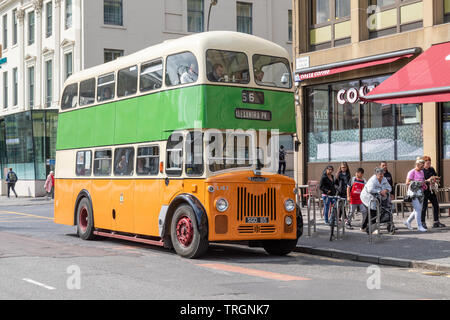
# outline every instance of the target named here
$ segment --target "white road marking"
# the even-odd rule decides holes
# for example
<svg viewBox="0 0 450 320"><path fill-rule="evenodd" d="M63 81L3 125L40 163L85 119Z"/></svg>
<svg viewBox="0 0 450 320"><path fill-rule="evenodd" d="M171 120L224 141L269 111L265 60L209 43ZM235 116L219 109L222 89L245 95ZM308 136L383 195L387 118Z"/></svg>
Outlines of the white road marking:
<svg viewBox="0 0 450 320"><path fill-rule="evenodd" d="M33 280L31 279L26 278L22 279L22 280L30 283L44 288L50 290L55 290L56 288L49 286L46 285Z"/></svg>

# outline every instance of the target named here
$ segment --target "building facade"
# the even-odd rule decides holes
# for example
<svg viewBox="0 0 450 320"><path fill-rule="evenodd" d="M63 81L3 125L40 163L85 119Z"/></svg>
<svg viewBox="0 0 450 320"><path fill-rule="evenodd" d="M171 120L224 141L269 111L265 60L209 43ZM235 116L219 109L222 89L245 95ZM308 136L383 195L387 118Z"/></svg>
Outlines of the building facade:
<svg viewBox="0 0 450 320"><path fill-rule="evenodd" d="M366 177L370 177L381 161L386 161L396 183L405 181L407 172L414 167L416 157L426 155L430 156L445 185L450 185L449 122L450 103L394 104L365 103L359 96L364 96L433 45L450 41L450 0L293 0L294 30L294 60L297 91L296 98L298 135L302 145L296 161L298 182L305 183L310 180L319 180L326 165L333 164L336 172L342 161L348 162L353 173L358 166L366 169Z"/></svg>
<svg viewBox="0 0 450 320"><path fill-rule="evenodd" d="M20 179L15 188L20 196L39 196L44 194L43 186L47 175L54 166L58 107L64 81L73 73L117 58L164 41L207 30L209 20L209 30L229 30L249 33L276 42L292 53L292 0L220 0L212 7L209 18L210 0L156 0L152 1L114 0L0 0L0 15L2 55L0 77L0 173L3 181L7 168L12 167ZM6 184L2 183L0 188L1 194L6 195Z"/></svg>

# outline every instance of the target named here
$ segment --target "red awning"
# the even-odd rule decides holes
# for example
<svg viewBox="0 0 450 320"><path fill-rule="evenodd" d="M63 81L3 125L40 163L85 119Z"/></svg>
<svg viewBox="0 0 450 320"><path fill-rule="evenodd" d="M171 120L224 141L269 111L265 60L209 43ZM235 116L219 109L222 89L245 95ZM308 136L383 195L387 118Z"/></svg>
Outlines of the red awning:
<svg viewBox="0 0 450 320"><path fill-rule="evenodd" d="M353 59L336 63L332 63L325 65L317 66L309 68L297 70L295 74L296 81L301 81L336 74L353 70L391 63L404 58L409 58L421 51L420 48L414 48L382 54L361 58Z"/></svg>
<svg viewBox="0 0 450 320"><path fill-rule="evenodd" d="M450 101L450 42L434 45L383 82L362 99L366 101L387 104L402 104L413 103L436 102L445 102Z"/></svg>

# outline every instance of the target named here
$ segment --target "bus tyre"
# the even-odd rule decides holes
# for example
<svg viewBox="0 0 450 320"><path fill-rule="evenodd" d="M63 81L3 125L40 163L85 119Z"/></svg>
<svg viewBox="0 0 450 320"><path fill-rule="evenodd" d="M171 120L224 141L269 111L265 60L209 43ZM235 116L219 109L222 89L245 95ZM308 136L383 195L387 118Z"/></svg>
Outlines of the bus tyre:
<svg viewBox="0 0 450 320"><path fill-rule="evenodd" d="M90 202L87 198L83 198L79 203L77 210L77 233L80 238L84 240L92 240L94 237L94 224L92 208Z"/></svg>
<svg viewBox="0 0 450 320"><path fill-rule="evenodd" d="M171 227L171 240L176 253L182 257L192 259L197 258L204 254L207 250L209 245L207 236L202 236L198 228L197 221L193 209L188 205L181 205L176 210L172 218Z"/></svg>
<svg viewBox="0 0 450 320"><path fill-rule="evenodd" d="M284 239L286 240L269 240L263 241L263 247L268 254L273 255L279 256L283 256L288 254L294 250L297 244L297 239L291 240L290 240Z"/></svg>

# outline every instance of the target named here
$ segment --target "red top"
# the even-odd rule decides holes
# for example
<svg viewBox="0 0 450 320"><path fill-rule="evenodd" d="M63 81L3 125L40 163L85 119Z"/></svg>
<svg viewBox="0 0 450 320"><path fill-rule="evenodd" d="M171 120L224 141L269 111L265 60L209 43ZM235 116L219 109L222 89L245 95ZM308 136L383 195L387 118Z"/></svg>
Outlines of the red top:
<svg viewBox="0 0 450 320"><path fill-rule="evenodd" d="M365 184L365 180L363 179L361 180L355 177L351 179L350 203L351 204L362 204L362 202L360 198L360 195L363 189Z"/></svg>
<svg viewBox="0 0 450 320"><path fill-rule="evenodd" d="M52 186L56 185L55 184L54 175L51 175L52 182Z"/></svg>

